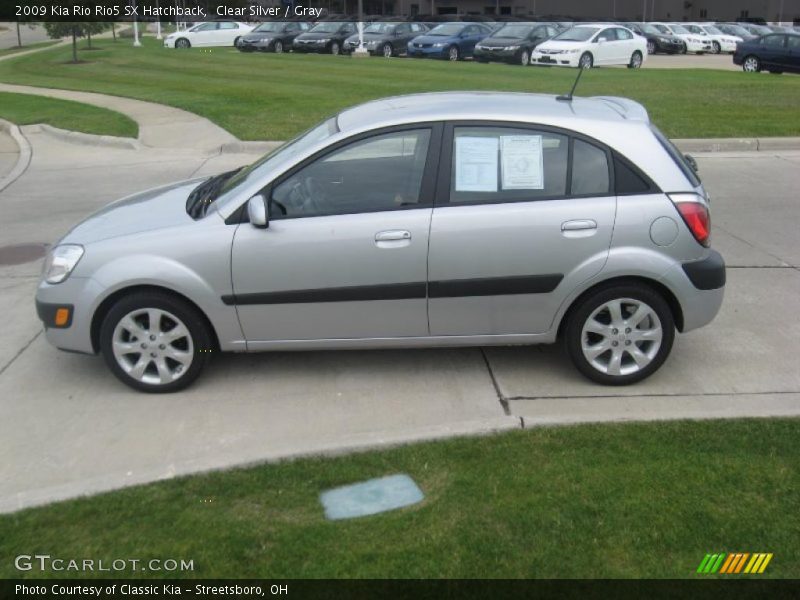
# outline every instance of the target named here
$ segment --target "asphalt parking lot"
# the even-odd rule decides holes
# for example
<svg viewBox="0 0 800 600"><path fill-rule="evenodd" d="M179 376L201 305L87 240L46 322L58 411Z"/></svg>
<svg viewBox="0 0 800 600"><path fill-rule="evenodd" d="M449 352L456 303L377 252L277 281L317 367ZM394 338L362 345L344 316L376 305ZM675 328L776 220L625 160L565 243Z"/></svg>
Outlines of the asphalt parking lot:
<svg viewBox="0 0 800 600"><path fill-rule="evenodd" d="M32 303L41 261L0 266L0 308L6 318L0 357L0 512L54 500L207 469L325 451L338 451L452 435L576 421L785 415L800 414L800 375L797 358L800 321L795 317L800 289L800 243L795 231L799 217L800 151L697 154L702 176L713 197L713 244L728 260L728 284L722 312L710 327L678 337L670 360L652 379L626 389L599 387L581 379L559 347L517 347L431 350L286 353L218 357L198 384L183 393L166 396L139 395L116 381L100 359L58 352L44 341ZM140 189L199 174L218 172L254 159L252 154L203 154L185 151L90 148L28 131L34 157L26 173L0 193L4 220L1 245L53 242L83 216L111 200Z"/></svg>

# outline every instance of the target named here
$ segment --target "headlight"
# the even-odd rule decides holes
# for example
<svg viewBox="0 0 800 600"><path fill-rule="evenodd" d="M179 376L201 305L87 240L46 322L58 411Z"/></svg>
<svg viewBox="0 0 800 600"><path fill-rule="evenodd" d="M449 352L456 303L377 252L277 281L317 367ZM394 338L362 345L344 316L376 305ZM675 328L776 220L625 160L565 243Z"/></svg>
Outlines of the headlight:
<svg viewBox="0 0 800 600"><path fill-rule="evenodd" d="M319 39L315 41L320 44L321 44L330 42L330 38L326 38L324 39Z"/></svg>
<svg viewBox="0 0 800 600"><path fill-rule="evenodd" d="M521 47L518 45L513 45L509 46L505 46L507 47L503 48L507 51L515 51L519 49Z"/></svg>
<svg viewBox="0 0 800 600"><path fill-rule="evenodd" d="M442 42L438 42L433 44L433 47L442 47L446 45L446 43Z"/></svg>
<svg viewBox="0 0 800 600"><path fill-rule="evenodd" d="M82 246L73 244L66 244L54 247L49 253L43 267L43 277L46 282L52 284L62 283L67 278L84 254L84 250Z"/></svg>
<svg viewBox="0 0 800 600"><path fill-rule="evenodd" d="M480 44L477 44L475 47L475 49L482 50L484 49L484 46Z"/></svg>

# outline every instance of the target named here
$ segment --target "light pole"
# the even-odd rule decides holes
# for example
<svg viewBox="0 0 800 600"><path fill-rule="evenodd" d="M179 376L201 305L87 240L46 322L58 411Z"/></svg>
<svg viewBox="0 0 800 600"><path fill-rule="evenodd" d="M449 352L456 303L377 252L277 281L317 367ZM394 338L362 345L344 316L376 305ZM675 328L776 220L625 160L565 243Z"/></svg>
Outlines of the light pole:
<svg viewBox="0 0 800 600"><path fill-rule="evenodd" d="M161 29L160 12L160 5L159 0L156 1L156 6L158 15L157 26L157 34L156 39L160 40L164 39L162 37Z"/></svg>
<svg viewBox="0 0 800 600"><path fill-rule="evenodd" d="M133 44L134 47L140 47L141 43L139 38L139 34L138 23L135 9L137 9L136 0L132 0L132 4L134 9L133 18L134 41Z"/></svg>
<svg viewBox="0 0 800 600"><path fill-rule="evenodd" d="M645 23L646 21L647 4L647 0L643 0L643 8L642 23Z"/></svg>
<svg viewBox="0 0 800 600"><path fill-rule="evenodd" d="M353 56L358 57L365 57L369 55L364 45L363 34L364 25L363 20L363 0L358 0L358 21L357 26L358 30L359 42L358 47L353 52Z"/></svg>

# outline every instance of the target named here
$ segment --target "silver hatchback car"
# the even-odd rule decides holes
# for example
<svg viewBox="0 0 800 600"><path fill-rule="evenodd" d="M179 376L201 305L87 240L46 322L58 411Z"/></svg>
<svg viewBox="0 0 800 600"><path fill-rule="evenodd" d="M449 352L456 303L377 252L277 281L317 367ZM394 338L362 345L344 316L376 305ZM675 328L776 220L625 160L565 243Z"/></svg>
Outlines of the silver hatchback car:
<svg viewBox="0 0 800 600"><path fill-rule="evenodd" d="M689 160L650 123L644 107L628 99L609 97L562 99L544 95L476 92L420 94L373 101L341 112L246 168L205 179L173 184L114 202L73 228L49 253L35 302L49 341L60 349L103 355L112 372L130 387L149 392L173 392L192 383L214 352L526 344L564 341L577 370L598 383L627 384L641 380L660 368L671 350L676 330L686 332L711 322L721 306L726 270L721 256L709 248L709 200Z"/></svg>

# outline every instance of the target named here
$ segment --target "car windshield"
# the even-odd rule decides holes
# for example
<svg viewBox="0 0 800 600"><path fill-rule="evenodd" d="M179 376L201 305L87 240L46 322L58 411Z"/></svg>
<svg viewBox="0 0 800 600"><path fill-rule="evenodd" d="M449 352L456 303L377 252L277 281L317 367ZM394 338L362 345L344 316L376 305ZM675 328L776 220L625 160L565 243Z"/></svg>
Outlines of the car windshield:
<svg viewBox="0 0 800 600"><path fill-rule="evenodd" d="M587 41L593 37L601 28L589 27L575 27L556 36L553 39L557 41Z"/></svg>
<svg viewBox="0 0 800 600"><path fill-rule="evenodd" d="M655 27L655 26L647 24L642 29L643 32L647 34L658 35L662 34L663 32Z"/></svg>
<svg viewBox="0 0 800 600"><path fill-rule="evenodd" d="M322 22L313 27L310 31L310 33L334 33L338 31L341 27L341 23L335 22Z"/></svg>
<svg viewBox="0 0 800 600"><path fill-rule="evenodd" d="M735 35L739 36L748 37L751 35L747 30L739 26L733 25L725 25L722 30L727 33L731 35Z"/></svg>
<svg viewBox="0 0 800 600"><path fill-rule="evenodd" d="M236 189L241 185L261 178L271 170L273 166L290 159L300 154L311 147L338 132L335 116L322 122L283 145L277 148L255 162L239 171L225 182L216 198L217 206L222 207L236 196Z"/></svg>
<svg viewBox="0 0 800 600"><path fill-rule="evenodd" d="M428 35L439 36L451 36L458 35L465 27L465 25L454 23L449 23L440 25L431 30Z"/></svg>
<svg viewBox="0 0 800 600"><path fill-rule="evenodd" d="M516 39L526 39L533 29L534 26L513 24L515 25L508 25L504 26L494 34L494 37L498 37Z"/></svg>
<svg viewBox="0 0 800 600"><path fill-rule="evenodd" d="M397 24L391 23L373 23L364 29L364 33L391 33L395 28Z"/></svg>
<svg viewBox="0 0 800 600"><path fill-rule="evenodd" d="M264 22L257 26L253 31L256 32L278 32L282 31L285 25L284 23L272 22Z"/></svg>
<svg viewBox="0 0 800 600"><path fill-rule="evenodd" d="M714 35L723 35L723 32L714 26L712 26L708 25L703 27L705 31L709 34Z"/></svg>
<svg viewBox="0 0 800 600"><path fill-rule="evenodd" d="M687 29L680 25L672 25L670 26L674 33L679 34L688 34L690 33Z"/></svg>
<svg viewBox="0 0 800 600"><path fill-rule="evenodd" d="M684 27L689 31L689 32L702 35L705 35L705 32L700 26L696 25L688 25Z"/></svg>

